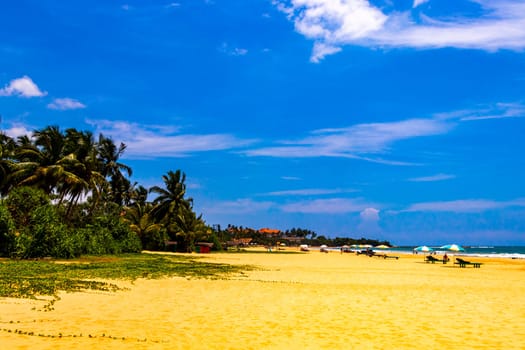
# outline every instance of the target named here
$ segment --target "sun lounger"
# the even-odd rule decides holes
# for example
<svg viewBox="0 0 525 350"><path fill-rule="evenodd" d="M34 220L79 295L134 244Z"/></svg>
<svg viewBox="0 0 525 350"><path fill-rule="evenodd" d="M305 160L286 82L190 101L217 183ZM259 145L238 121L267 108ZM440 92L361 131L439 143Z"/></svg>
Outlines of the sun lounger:
<svg viewBox="0 0 525 350"><path fill-rule="evenodd" d="M373 256L373 251L369 250L360 250L362 251L357 251L356 254L358 255L362 255Z"/></svg>
<svg viewBox="0 0 525 350"><path fill-rule="evenodd" d="M429 256L426 256L425 261L428 263L443 262L441 263L446 264L448 261L448 259L439 259L431 255L427 255Z"/></svg>
<svg viewBox="0 0 525 350"><path fill-rule="evenodd" d="M362 255L360 254L366 255L370 257L375 257L387 259L399 259L399 256L390 256L386 254L382 253L378 253L372 250L363 250L357 252L357 255Z"/></svg>
<svg viewBox="0 0 525 350"><path fill-rule="evenodd" d="M399 256L392 256L385 254L375 254L375 256L386 259L397 259L395 260L399 259Z"/></svg>
<svg viewBox="0 0 525 350"><path fill-rule="evenodd" d="M455 261L456 260L454 264L458 264L460 266L458 267L464 268L468 265L472 265L474 269L475 268L480 268L480 267L482 263L478 262L473 262L467 261L463 259L459 258L456 257Z"/></svg>

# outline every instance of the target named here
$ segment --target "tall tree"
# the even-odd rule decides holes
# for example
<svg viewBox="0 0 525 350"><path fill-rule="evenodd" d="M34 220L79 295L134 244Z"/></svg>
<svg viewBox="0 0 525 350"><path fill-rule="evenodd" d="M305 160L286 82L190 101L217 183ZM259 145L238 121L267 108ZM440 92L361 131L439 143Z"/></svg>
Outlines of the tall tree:
<svg viewBox="0 0 525 350"><path fill-rule="evenodd" d="M185 182L186 176L181 170L176 170L175 172L170 171L165 175L162 176L165 185L165 189L158 186L154 186L150 189L150 193L154 193L158 195L153 202L155 206L153 210L153 214L159 221L176 218L179 208L183 207L187 209L191 210L193 201L191 198L185 200L186 186Z"/></svg>
<svg viewBox="0 0 525 350"><path fill-rule="evenodd" d="M98 154L101 165L101 173L105 178L109 178L110 190L110 199L119 205L123 205L125 193L129 191L131 184L124 174L125 172L128 176L132 176L132 169L119 161L127 146L123 142L117 147L111 138L106 137L101 134L99 137L98 146Z"/></svg>
<svg viewBox="0 0 525 350"><path fill-rule="evenodd" d="M0 132L0 196L4 196L9 190L11 186L9 180L13 167L13 155L15 148L15 141L10 137L6 135L2 132Z"/></svg>
<svg viewBox="0 0 525 350"><path fill-rule="evenodd" d="M170 171L165 175L163 175L163 180L166 188L155 186L150 189L150 192L159 195L153 200L154 207L151 214L166 227L169 238L178 242L178 249L186 250L195 229L189 226L189 222L197 224L198 220L190 220L194 214L192 210L193 199L189 198L185 198L186 190L185 180L187 176L179 170L174 172Z"/></svg>
<svg viewBox="0 0 525 350"><path fill-rule="evenodd" d="M15 155L18 161L14 169L13 178L17 185L21 186L26 185L34 186L41 189L48 195L52 194L56 191L64 190L67 186L60 186L64 184L71 186L76 185L84 181L71 171L77 165L77 161L73 153L65 154L65 147L66 139L57 126L49 126L41 130L36 130L33 134L34 142L28 142L27 138L19 138L20 143Z"/></svg>

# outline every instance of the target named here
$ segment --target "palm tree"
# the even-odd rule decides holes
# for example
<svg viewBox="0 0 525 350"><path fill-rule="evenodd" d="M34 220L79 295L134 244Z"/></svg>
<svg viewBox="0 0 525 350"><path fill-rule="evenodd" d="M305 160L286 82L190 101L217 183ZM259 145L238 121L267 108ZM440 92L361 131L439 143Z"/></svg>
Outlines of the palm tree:
<svg viewBox="0 0 525 350"><path fill-rule="evenodd" d="M132 169L128 166L119 162L119 159L122 155L127 147L123 142L117 147L111 138L107 138L100 134L98 144L98 155L101 165L101 169L100 173L106 178L110 178L109 185L110 183L110 196L111 200L120 205L122 205L124 200L124 195L129 189L131 185L130 181L125 176L123 172L127 173L127 177L132 175Z"/></svg>
<svg viewBox="0 0 525 350"><path fill-rule="evenodd" d="M153 206L151 203L135 203L134 205L125 209L124 222L128 223L131 230L137 234L141 241L143 249L154 250L158 250L164 248L165 242L166 240L164 226L156 221L154 219L151 213Z"/></svg>
<svg viewBox="0 0 525 350"><path fill-rule="evenodd" d="M13 153L15 148L15 144L14 140L10 137L1 132L0 133L0 196L7 194L11 185L9 181L13 166Z"/></svg>
<svg viewBox="0 0 525 350"><path fill-rule="evenodd" d="M57 126L50 126L40 130L35 131L33 135L34 139L33 142L26 137L19 138L19 144L14 155L18 161L14 167L13 178L16 184L21 186L26 185L34 186L43 190L46 194L50 195L54 192L58 192L70 186L78 185L83 180L70 170L79 165L73 153L65 153L65 147L66 139Z"/></svg>
<svg viewBox="0 0 525 350"><path fill-rule="evenodd" d="M65 152L74 154L77 161L71 171L79 177L82 181L70 186L65 185L61 194L70 196L70 202L68 212L69 213L73 205L77 204L82 195L87 196L90 192L94 204L98 203L101 193L106 186L107 182L100 172L100 164L97 155L97 150L94 138L91 132L80 132L73 128L66 130L66 137Z"/></svg>
<svg viewBox="0 0 525 350"><path fill-rule="evenodd" d="M159 195L154 199L153 203L155 206L152 213L159 221L175 218L181 207L191 210L193 200L190 198L185 200L186 188L185 182L186 176L180 170L174 171L176 172L170 171L165 175L162 176L166 188L165 189L158 186L155 186L150 189L150 193L155 193Z"/></svg>
<svg viewBox="0 0 525 350"><path fill-rule="evenodd" d="M193 229L188 229L187 219L190 215L194 215L192 208L193 199L189 198L185 198L186 190L185 180L187 176L179 170L175 171L169 171L163 178L166 188L155 186L149 192L159 194L153 201L154 206L151 213L158 222L163 223L166 228L168 236L171 240L177 240L179 249L183 249L187 247L192 235Z"/></svg>

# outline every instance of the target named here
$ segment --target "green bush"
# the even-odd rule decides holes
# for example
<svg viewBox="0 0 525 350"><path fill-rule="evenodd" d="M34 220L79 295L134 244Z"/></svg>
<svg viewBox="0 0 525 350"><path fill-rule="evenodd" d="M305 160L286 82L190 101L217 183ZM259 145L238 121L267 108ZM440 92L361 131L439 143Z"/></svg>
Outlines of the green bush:
<svg viewBox="0 0 525 350"><path fill-rule="evenodd" d="M52 205L48 204L35 208L31 214L28 226L19 231L15 238L14 248L11 252L12 256L23 258L53 257L58 258L72 258L80 255L81 251L80 242L74 238L76 237L70 234L68 228L61 222L60 218L55 209Z"/></svg>
<svg viewBox="0 0 525 350"><path fill-rule="evenodd" d="M0 256L7 256L12 248L14 241L15 227L11 215L6 206L2 203L0 203Z"/></svg>
<svg viewBox="0 0 525 350"><path fill-rule="evenodd" d="M39 207L50 204L50 199L42 190L24 186L12 189L9 193L8 197L5 199L5 203L14 221L15 226L19 229L28 225L34 210Z"/></svg>

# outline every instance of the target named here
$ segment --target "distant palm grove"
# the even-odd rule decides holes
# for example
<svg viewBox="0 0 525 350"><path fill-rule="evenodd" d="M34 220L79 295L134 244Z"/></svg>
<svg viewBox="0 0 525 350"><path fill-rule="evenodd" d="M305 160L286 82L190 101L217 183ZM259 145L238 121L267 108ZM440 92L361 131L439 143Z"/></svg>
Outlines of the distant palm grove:
<svg viewBox="0 0 525 350"><path fill-rule="evenodd" d="M131 183L132 168L119 161L127 146L122 143L116 145L113 140L101 134L96 138L90 131L80 131L73 128L62 131L56 126L49 126L33 132L32 136L23 136L13 139L0 131L0 256L20 258L54 257L69 258L87 254L114 254L139 251L143 249L154 250L174 249L187 252L193 251L197 242L213 242L215 249L222 249L222 244L239 236L239 230L212 228L193 209L193 199L186 197L185 174L179 170L171 171L162 176L164 187L155 186L147 189L136 183ZM328 240L309 231L293 229L296 237L315 239L324 243ZM260 235L256 237L261 244L274 244L279 237L269 237ZM148 202L149 193L155 198ZM354 243L346 240L340 243Z"/></svg>

